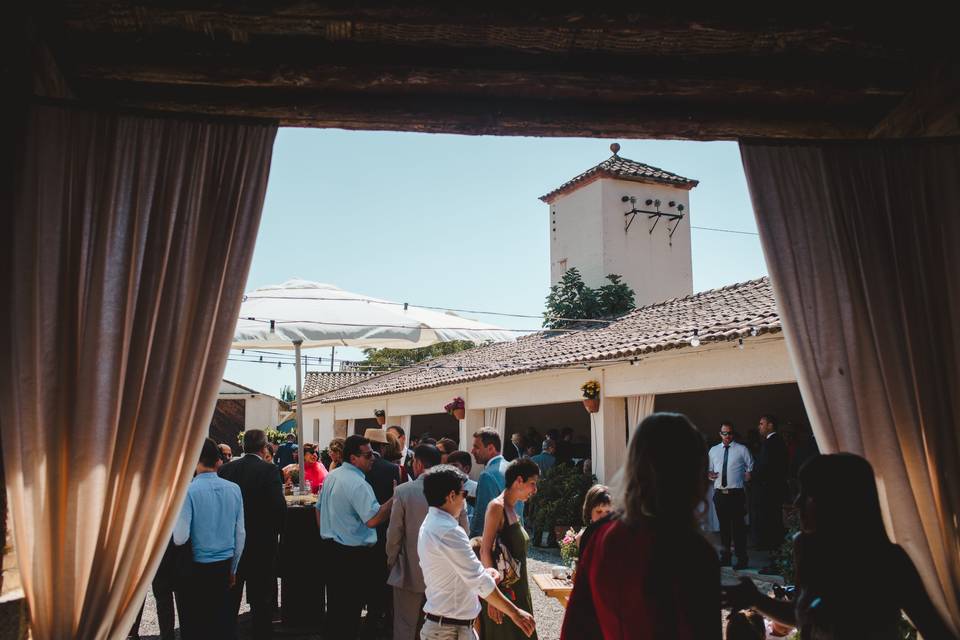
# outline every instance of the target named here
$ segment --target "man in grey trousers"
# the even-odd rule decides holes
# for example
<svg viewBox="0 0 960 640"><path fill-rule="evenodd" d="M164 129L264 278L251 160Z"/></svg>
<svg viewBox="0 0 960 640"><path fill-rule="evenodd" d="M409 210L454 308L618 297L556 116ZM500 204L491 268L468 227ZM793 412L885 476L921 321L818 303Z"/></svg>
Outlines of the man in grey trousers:
<svg viewBox="0 0 960 640"><path fill-rule="evenodd" d="M393 587L393 601L394 613L393 640L412 640L416 637L425 598L425 586L417 549L419 530L428 512L429 507L423 492L424 471L440 463L441 454L438 448L432 445L418 445L413 452L413 469L416 480L398 485L394 494L394 503L386 538L387 563L390 569L387 583ZM466 533L469 526L465 509L458 516L459 523Z"/></svg>

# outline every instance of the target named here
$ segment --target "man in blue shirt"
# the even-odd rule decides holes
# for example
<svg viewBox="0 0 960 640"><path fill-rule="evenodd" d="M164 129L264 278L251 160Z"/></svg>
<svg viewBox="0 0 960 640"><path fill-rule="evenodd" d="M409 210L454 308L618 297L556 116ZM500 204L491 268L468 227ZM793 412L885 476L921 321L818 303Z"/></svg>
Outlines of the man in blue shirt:
<svg viewBox="0 0 960 640"><path fill-rule="evenodd" d="M234 627L229 595L245 543L245 534L242 496L239 486L218 476L216 472L222 462L219 449L212 439L208 438L204 441L195 476L188 489L187 496L174 528L173 539L176 546L191 542L193 562L190 577L186 580L188 597L184 601L184 618L181 622L181 636L186 640L197 638L230 638Z"/></svg>
<svg viewBox="0 0 960 640"><path fill-rule="evenodd" d="M346 438L343 449L343 463L326 476L317 503L317 516L320 533L329 563L331 575L337 578L328 583L328 637L350 639L357 638L367 582L373 569L373 546L377 541L376 526L389 521L393 497L381 505L377 500L371 487L364 475L372 468L374 455L367 439L356 434Z"/></svg>
<svg viewBox="0 0 960 640"><path fill-rule="evenodd" d="M532 460L537 464L540 469L541 477L556 464L556 442L549 438L544 440L542 447L542 452L536 455L532 456Z"/></svg>
<svg viewBox="0 0 960 640"><path fill-rule="evenodd" d="M485 427L473 434L473 444L471 452L478 464L486 466L478 481L475 506L470 529L470 537L482 536L486 512L489 502L503 491L505 486L505 473L508 463L500 453L501 447L501 439L496 430L490 427ZM523 510L523 503L517 503L516 508L517 515L522 521Z"/></svg>

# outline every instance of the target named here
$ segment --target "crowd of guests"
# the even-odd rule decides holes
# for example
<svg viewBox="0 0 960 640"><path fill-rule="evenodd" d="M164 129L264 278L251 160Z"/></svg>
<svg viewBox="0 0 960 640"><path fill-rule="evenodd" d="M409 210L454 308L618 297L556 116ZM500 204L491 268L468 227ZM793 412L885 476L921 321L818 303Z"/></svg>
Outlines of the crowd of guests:
<svg viewBox="0 0 960 640"><path fill-rule="evenodd" d="M590 488L584 501L579 564L562 628L562 638L720 639L724 634L721 607L731 609L726 624L727 639L765 638L764 617L801 629L802 638L895 638L903 610L925 638L955 638L931 602L909 557L885 533L872 467L864 459L849 454L813 455L798 469L796 489L802 529L794 541L798 595L791 602L763 595L749 579L721 588L720 565L730 564L735 550L738 566L746 564L745 514L750 510L744 488L752 486L759 520L773 539L774 521L762 510L776 501L780 542L784 538L779 512L789 493L789 454L772 415L761 418L757 453L735 440L732 424L722 423L719 444L708 449L700 432L681 414L658 413L644 419L631 439L621 487L616 496L603 484ZM504 448L497 430L484 428L473 434L469 452L458 450L455 441L425 437L409 448L403 428L392 426L330 441L323 459L317 447L304 446L305 478L316 493L317 548L327 567L325 638L390 637L400 640L518 639L536 636L526 559L529 538L523 523L524 503L536 494L539 475L559 462L564 436L551 433L535 451L515 437ZM277 601L276 555L286 504L282 491L295 463L291 447L272 448L261 430L244 434L244 456L234 459L207 439L170 543L153 584L163 638L173 638L174 591L183 638L233 638L244 585L251 611L253 638L270 638ZM702 534L699 518L710 483L721 524L721 556ZM468 477L474 463L483 468L476 483Z"/></svg>

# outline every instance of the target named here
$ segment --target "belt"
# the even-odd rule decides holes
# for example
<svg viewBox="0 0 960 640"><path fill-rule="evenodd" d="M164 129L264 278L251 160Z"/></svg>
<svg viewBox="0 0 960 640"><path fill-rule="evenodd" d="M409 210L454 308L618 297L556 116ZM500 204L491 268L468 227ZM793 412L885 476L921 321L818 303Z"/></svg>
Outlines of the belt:
<svg viewBox="0 0 960 640"><path fill-rule="evenodd" d="M716 492L718 492L722 494L729 494L735 492L741 492L744 490L741 488L731 488L727 489L721 488L720 489L716 489Z"/></svg>
<svg viewBox="0 0 960 640"><path fill-rule="evenodd" d="M435 615L430 613L425 613L425 619L438 623L442 626L443 624L469 627L474 624L474 620L465 620Z"/></svg>

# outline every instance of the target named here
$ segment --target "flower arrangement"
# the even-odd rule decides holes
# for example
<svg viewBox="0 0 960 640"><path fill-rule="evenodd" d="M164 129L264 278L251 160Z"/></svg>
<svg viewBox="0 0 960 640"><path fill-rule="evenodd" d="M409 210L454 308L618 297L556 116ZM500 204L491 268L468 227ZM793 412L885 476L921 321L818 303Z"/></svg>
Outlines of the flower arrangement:
<svg viewBox="0 0 960 640"><path fill-rule="evenodd" d="M600 384L595 380L591 380L586 382L581 386L581 390L585 399L598 399L600 395Z"/></svg>
<svg viewBox="0 0 960 640"><path fill-rule="evenodd" d="M579 548L578 533L573 528L569 528L559 542L561 557L564 563L569 566L572 565L573 560L577 559L579 555Z"/></svg>
<svg viewBox="0 0 960 640"><path fill-rule="evenodd" d="M449 404L444 405L444 410L449 414L456 416L458 412L463 412L465 409L465 403L462 397L454 397Z"/></svg>

